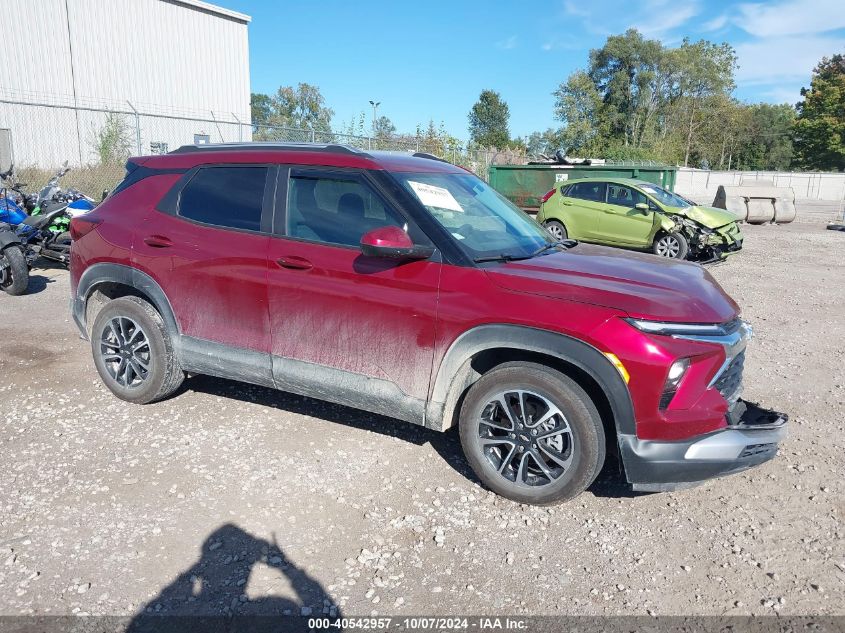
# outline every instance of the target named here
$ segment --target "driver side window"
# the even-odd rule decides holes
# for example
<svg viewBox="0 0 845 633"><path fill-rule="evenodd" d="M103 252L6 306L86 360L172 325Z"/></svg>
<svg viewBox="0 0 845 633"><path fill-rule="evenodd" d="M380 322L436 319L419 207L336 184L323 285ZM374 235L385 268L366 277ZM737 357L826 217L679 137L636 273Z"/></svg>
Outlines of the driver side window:
<svg viewBox="0 0 845 633"><path fill-rule="evenodd" d="M367 184L354 177L348 178L307 173L297 174L292 173L288 185L287 220L286 234L291 237L337 245L358 246L363 235L371 230L388 225L408 229L407 224L402 216L390 209Z"/></svg>
<svg viewBox="0 0 845 633"><path fill-rule="evenodd" d="M649 202L643 193L626 186L612 184L608 184L608 190L607 203L628 208L633 208L636 204Z"/></svg>

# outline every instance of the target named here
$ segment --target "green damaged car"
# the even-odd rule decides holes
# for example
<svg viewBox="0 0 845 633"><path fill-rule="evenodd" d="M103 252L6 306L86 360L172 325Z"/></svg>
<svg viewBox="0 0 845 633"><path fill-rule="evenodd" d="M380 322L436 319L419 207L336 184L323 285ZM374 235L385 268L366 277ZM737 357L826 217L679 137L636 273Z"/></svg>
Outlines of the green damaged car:
<svg viewBox="0 0 845 633"><path fill-rule="evenodd" d="M743 237L736 216L725 210L701 206L649 182L629 179L600 178L594 179L576 179L562 182L544 196L537 218L556 239L570 238L593 243L642 250L650 250L660 256L679 259L689 259L706 262L717 261L742 248Z"/></svg>

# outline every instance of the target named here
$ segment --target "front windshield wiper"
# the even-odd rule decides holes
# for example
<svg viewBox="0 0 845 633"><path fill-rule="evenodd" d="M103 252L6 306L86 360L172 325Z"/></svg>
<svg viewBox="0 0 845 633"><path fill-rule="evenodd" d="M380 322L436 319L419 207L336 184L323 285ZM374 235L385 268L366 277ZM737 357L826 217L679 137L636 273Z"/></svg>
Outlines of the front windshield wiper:
<svg viewBox="0 0 845 633"><path fill-rule="evenodd" d="M493 256L478 257L473 260L476 263L491 262L495 261L506 262L524 260L530 259L539 255L555 247L562 246L568 249L574 247L579 243L576 240L567 239L546 244L529 254L525 255L513 255L505 253Z"/></svg>

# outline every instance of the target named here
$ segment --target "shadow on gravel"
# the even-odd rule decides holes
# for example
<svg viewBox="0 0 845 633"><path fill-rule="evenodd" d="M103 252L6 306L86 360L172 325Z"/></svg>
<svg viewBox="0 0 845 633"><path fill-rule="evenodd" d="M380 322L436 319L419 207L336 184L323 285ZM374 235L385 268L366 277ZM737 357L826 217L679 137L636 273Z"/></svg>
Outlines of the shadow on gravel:
<svg viewBox="0 0 845 633"><path fill-rule="evenodd" d="M471 482L482 485L465 460L456 428L443 433L392 418L281 391L207 376L195 376L184 382L181 391L193 391L272 407L297 414L320 418L328 421L393 437L418 445L430 444L446 463ZM633 493L620 468L617 459L609 454L605 466L595 481L586 491L597 497L608 498L632 498L651 493Z"/></svg>
<svg viewBox="0 0 845 633"><path fill-rule="evenodd" d="M444 433L396 419L344 406L268 388L206 376L195 376L184 382L182 389L269 406L296 414L320 418L324 420L397 438L421 446L427 443L452 467L462 475L473 482L480 483L464 459L456 428Z"/></svg>
<svg viewBox="0 0 845 633"><path fill-rule="evenodd" d="M321 584L287 558L277 544L254 536L233 524L224 524L208 536L202 545L199 559L168 585L133 618L126 629L129 633L203 631L273 631L305 628L308 620L299 616L328 617L343 617ZM295 599L273 596L252 598L247 595L251 575L257 565L267 566L282 586L289 585L296 595Z"/></svg>
<svg viewBox="0 0 845 633"><path fill-rule="evenodd" d="M34 275L30 274L29 281L26 294L30 295L39 293L46 289L49 284L54 283L55 280L41 275Z"/></svg>

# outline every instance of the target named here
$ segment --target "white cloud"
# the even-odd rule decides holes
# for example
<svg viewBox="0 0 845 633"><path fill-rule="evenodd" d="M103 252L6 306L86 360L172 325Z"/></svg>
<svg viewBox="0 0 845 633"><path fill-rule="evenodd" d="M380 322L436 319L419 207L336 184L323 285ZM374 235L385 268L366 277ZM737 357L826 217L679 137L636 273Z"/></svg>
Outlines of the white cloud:
<svg viewBox="0 0 845 633"><path fill-rule="evenodd" d="M727 14L722 14L702 24L702 30L709 32L710 31L716 31L722 29L728 22L729 19Z"/></svg>
<svg viewBox="0 0 845 633"><path fill-rule="evenodd" d="M781 2L768 4L758 3L740 4L738 14L732 18L732 22L738 27L753 35L760 37L767 37L828 32L834 30L845 28L845 4L840 0L786 0Z"/></svg>
<svg viewBox="0 0 845 633"><path fill-rule="evenodd" d="M815 36L792 36L790 37L775 37L738 44L736 48L739 66L736 76L738 83L747 85L762 84L780 84L797 80L808 86L812 70L822 57L831 55L845 49L845 37Z"/></svg>
<svg viewBox="0 0 845 633"><path fill-rule="evenodd" d="M496 47L504 50L510 50L516 48L518 44L518 38L516 35L512 35L507 38L496 43Z"/></svg>
<svg viewBox="0 0 845 633"><path fill-rule="evenodd" d="M589 11L582 6L577 4L572 0L565 0L564 5L564 9L567 14L587 18L591 15Z"/></svg>
<svg viewBox="0 0 845 633"><path fill-rule="evenodd" d="M644 4L645 15L635 22L635 27L646 36L660 36L687 23L692 18L699 14L700 8L697 2L688 2L679 6L670 4L663 0L652 0Z"/></svg>

